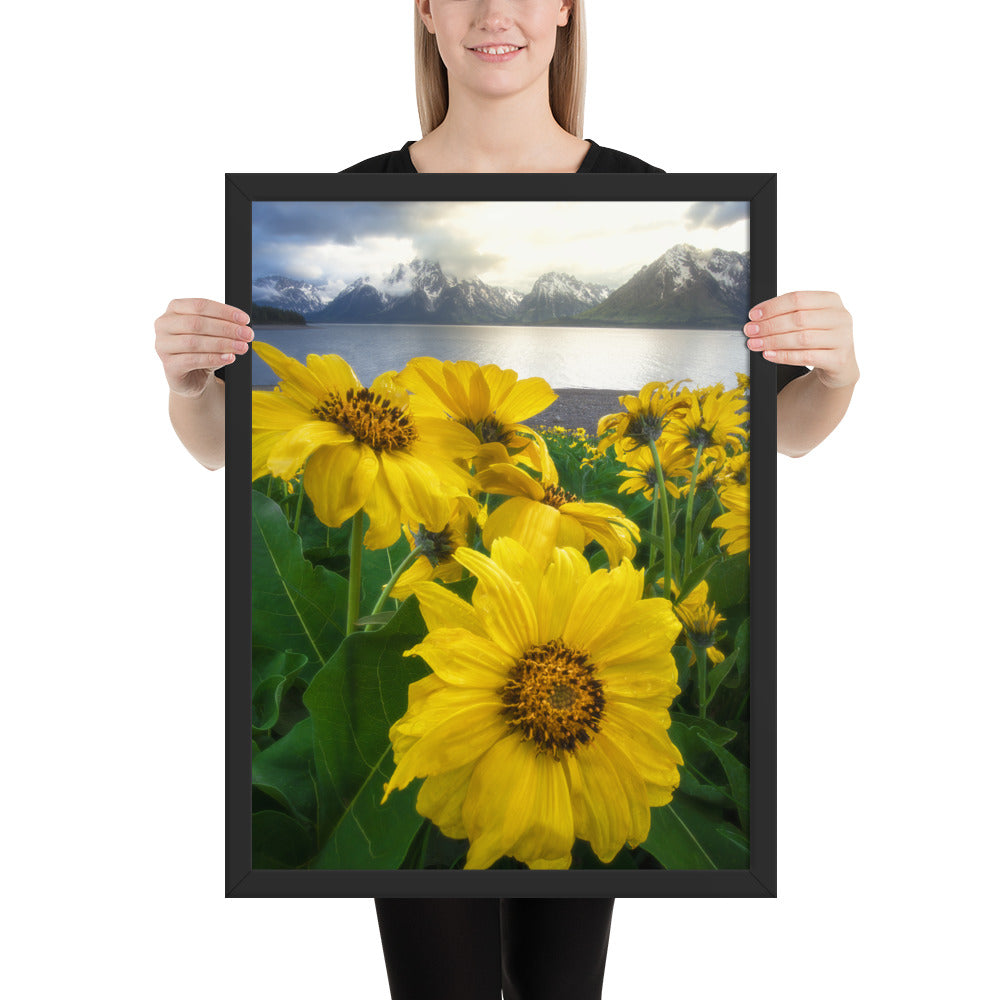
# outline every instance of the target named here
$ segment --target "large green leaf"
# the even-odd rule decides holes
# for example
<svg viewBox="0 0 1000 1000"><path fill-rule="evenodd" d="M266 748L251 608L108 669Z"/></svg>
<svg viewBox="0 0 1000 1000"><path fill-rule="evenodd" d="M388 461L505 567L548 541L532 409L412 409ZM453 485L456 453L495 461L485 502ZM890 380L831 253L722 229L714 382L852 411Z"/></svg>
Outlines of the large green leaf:
<svg viewBox="0 0 1000 1000"><path fill-rule="evenodd" d="M710 597L720 610L744 603L747 599L749 575L748 553L744 551L736 555L728 557L713 566L707 576Z"/></svg>
<svg viewBox="0 0 1000 1000"><path fill-rule="evenodd" d="M347 594L347 580L322 567L314 566L303 557L301 540L289 527L284 515L276 503L257 491L252 491L252 629L254 645L300 653L309 658L312 669L316 669L333 655L343 636Z"/></svg>
<svg viewBox="0 0 1000 1000"><path fill-rule="evenodd" d="M277 723L284 693L309 661L303 654L282 652L257 648L253 648L252 683L253 688L252 707L252 727L255 732L267 732Z"/></svg>
<svg viewBox="0 0 1000 1000"><path fill-rule="evenodd" d="M388 744L361 788L336 822L330 835L320 852L310 864L311 868L381 870L399 868L424 819L415 809L420 782L414 780L406 789L392 791L384 806L380 804L385 785L394 769L392 748Z"/></svg>
<svg viewBox="0 0 1000 1000"><path fill-rule="evenodd" d="M314 779L312 775L313 759L313 725L311 719L305 719L299 723L286 735L255 755L252 762L252 783L282 805L295 816L305 821L312 821L316 815L316 795Z"/></svg>
<svg viewBox="0 0 1000 1000"><path fill-rule="evenodd" d="M399 812L405 813L407 804L392 801L415 796L415 790L394 791L385 806L376 805L394 766L387 731L407 709L409 684L430 673L427 665L418 657L403 657L403 652L418 643L426 632L415 598L409 597L388 624L371 632L361 631L346 637L335 653L316 674L303 698L314 724L314 748L319 794L318 830L324 863L334 861L341 867L366 868L396 855L399 840L407 839L398 863L419 827L420 819L410 800L408 808L414 819L412 827L405 823L398 838L392 825L401 823Z"/></svg>
<svg viewBox="0 0 1000 1000"><path fill-rule="evenodd" d="M736 804L739 815L741 826L746 830L749 825L749 774L747 766L740 761L730 752L709 738L703 731L699 731L698 736L717 758L722 766L727 778L732 796Z"/></svg>
<svg viewBox="0 0 1000 1000"><path fill-rule="evenodd" d="M651 834L641 846L656 858L666 869L745 869L749 867L749 849L747 840L736 827L726 821L721 810L677 791L669 804L652 809Z"/></svg>
<svg viewBox="0 0 1000 1000"><path fill-rule="evenodd" d="M676 810L676 805L681 793L676 792L672 803L651 809L651 823L649 835L641 846L661 863L667 870L713 869L719 867L697 837L680 818Z"/></svg>
<svg viewBox="0 0 1000 1000"><path fill-rule="evenodd" d="M252 818L252 868L257 869L287 869L301 867L308 858L312 847L311 833L304 825L285 813L269 810L255 813Z"/></svg>

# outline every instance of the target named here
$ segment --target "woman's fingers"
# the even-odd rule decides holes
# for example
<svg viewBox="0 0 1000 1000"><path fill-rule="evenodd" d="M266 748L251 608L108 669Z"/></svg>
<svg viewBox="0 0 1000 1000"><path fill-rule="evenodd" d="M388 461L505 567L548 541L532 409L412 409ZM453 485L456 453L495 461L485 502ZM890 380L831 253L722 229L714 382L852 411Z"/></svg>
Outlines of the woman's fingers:
<svg viewBox="0 0 1000 1000"><path fill-rule="evenodd" d="M181 298L171 300L165 313L199 316L229 321L242 325L249 324L249 316L243 311L229 305L204 298Z"/></svg>
<svg viewBox="0 0 1000 1000"><path fill-rule="evenodd" d="M774 363L809 366L818 371L821 381L832 387L857 381L857 367L853 346L853 320L837 293L825 291L797 291L784 294L760 303L749 311L750 321L743 327L749 349L762 352L765 358Z"/></svg>
<svg viewBox="0 0 1000 1000"><path fill-rule="evenodd" d="M229 305L204 298L181 298L171 300L166 311L154 321L155 345L171 389L186 394L196 394L205 389L213 371L233 362L236 356L247 352L254 335L248 325L249 317L245 312Z"/></svg>
<svg viewBox="0 0 1000 1000"><path fill-rule="evenodd" d="M211 335L175 334L164 338L161 352L161 357L172 355L192 355L226 353L242 354L247 352L249 345L244 339L231 340L221 335Z"/></svg>

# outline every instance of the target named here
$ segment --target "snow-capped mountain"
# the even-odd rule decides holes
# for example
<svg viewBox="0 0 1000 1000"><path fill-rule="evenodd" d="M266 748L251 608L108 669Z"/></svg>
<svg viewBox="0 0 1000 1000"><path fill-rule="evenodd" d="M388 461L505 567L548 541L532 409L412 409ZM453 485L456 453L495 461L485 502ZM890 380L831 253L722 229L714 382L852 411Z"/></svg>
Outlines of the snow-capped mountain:
<svg viewBox="0 0 1000 1000"><path fill-rule="evenodd" d="M542 322L561 317L568 317L599 304L608 297L610 290L607 286L591 283L585 283L568 274L550 271L540 276L535 282L531 290L521 301L517 311L517 319L526 323Z"/></svg>
<svg viewBox="0 0 1000 1000"><path fill-rule="evenodd" d="M356 278L331 299L325 285L277 276L254 279L254 302L301 312L309 322L351 323L522 324L529 325L569 319L587 325L656 325L683 327L742 327L749 304L749 255L717 249L699 250L689 244L678 244L638 271L625 284L612 291L605 285L584 282L568 273L549 271L537 278L528 294L487 283L480 278L459 279L444 272L438 262L420 258L398 264L380 277L366 274Z"/></svg>
<svg viewBox="0 0 1000 1000"><path fill-rule="evenodd" d="M290 310L305 314L321 309L329 299L329 295L325 292L325 286L317 283L276 275L255 278L252 283L252 301L260 305L267 305Z"/></svg>
<svg viewBox="0 0 1000 1000"><path fill-rule="evenodd" d="M625 323L653 323L679 327L742 327L749 307L749 255L720 249L700 250L689 244L678 244L641 269L628 281L609 295L602 304L576 318L594 322Z"/></svg>
<svg viewBox="0 0 1000 1000"><path fill-rule="evenodd" d="M400 264L378 279L368 275L357 278L323 308L306 317L316 322L356 322L474 324L512 321L523 295L511 289L489 285L479 278L461 280L445 273L437 262L416 258L405 264Z"/></svg>

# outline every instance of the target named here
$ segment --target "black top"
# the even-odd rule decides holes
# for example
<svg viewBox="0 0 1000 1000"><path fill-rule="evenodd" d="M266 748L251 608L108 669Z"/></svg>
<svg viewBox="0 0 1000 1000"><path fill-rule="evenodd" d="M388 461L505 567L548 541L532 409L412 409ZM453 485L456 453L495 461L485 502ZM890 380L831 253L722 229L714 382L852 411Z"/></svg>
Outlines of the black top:
<svg viewBox="0 0 1000 1000"><path fill-rule="evenodd" d="M588 140L590 147L576 173L632 173L636 172L649 173L666 173L661 168L655 167L638 158L617 150L601 146L592 140ZM362 172L417 173L408 148L416 140L408 140L400 149L369 158L340 172Z"/></svg>
<svg viewBox="0 0 1000 1000"><path fill-rule="evenodd" d="M591 145L576 173L665 173L667 172L627 153L601 146L592 140L587 140ZM408 148L416 140L408 140L400 149L368 158L339 172L396 173L417 173ZM798 376L808 373L808 367L778 364L777 369L777 392ZM215 372L221 378L225 378L225 367Z"/></svg>

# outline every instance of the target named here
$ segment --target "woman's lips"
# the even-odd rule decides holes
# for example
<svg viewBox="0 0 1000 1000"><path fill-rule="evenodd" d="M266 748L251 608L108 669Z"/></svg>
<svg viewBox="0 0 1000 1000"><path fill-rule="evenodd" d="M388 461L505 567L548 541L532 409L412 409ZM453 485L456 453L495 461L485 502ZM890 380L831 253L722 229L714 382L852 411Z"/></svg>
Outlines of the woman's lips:
<svg viewBox="0 0 1000 1000"><path fill-rule="evenodd" d="M514 58L523 48L523 46L512 48L508 46L486 46L479 48L473 48L467 49L483 61L492 62L505 62ZM485 51L488 49L501 50L496 52Z"/></svg>

